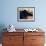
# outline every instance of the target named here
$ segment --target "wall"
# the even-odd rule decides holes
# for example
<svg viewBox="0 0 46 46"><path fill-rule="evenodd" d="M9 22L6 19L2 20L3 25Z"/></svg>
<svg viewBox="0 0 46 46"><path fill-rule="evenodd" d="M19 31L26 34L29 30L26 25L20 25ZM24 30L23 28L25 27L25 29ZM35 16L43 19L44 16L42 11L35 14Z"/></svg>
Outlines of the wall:
<svg viewBox="0 0 46 46"><path fill-rule="evenodd" d="M46 18L46 5L45 7L46 1L44 0L0 0L1 4L1 9L0 22L0 26L2 24L6 26L10 24L12 24L17 28L28 28L31 27L29 28L34 27L39 27L39 26L43 28L46 28L46 20L45 22ZM35 7L35 22L17 22L17 7Z"/></svg>

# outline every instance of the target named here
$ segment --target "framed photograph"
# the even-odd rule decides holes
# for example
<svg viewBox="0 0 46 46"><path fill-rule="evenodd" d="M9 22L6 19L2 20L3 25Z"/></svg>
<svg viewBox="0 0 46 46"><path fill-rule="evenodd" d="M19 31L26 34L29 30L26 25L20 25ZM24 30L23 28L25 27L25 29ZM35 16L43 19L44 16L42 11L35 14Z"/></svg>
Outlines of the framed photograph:
<svg viewBox="0 0 46 46"><path fill-rule="evenodd" d="M30 22L35 21L35 7L18 7L17 10L17 21L22 22Z"/></svg>

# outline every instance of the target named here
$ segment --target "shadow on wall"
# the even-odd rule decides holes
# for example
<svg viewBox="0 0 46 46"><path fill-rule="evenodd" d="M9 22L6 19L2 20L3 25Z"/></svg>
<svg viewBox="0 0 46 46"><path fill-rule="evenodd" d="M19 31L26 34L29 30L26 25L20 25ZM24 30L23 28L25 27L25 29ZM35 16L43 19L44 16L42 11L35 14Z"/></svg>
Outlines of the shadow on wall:
<svg viewBox="0 0 46 46"><path fill-rule="evenodd" d="M4 24L0 24L0 43L2 43L2 38L3 34L1 34L7 30L5 29L4 31L4 28L6 28Z"/></svg>

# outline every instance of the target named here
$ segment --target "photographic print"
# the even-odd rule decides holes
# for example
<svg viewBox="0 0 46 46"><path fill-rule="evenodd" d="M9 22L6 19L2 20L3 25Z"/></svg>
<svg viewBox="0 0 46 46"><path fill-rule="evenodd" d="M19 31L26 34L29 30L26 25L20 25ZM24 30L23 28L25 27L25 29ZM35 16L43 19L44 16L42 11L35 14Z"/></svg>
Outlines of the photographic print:
<svg viewBox="0 0 46 46"><path fill-rule="evenodd" d="M36 21L35 20L35 7L18 7L17 10L17 21L28 22Z"/></svg>

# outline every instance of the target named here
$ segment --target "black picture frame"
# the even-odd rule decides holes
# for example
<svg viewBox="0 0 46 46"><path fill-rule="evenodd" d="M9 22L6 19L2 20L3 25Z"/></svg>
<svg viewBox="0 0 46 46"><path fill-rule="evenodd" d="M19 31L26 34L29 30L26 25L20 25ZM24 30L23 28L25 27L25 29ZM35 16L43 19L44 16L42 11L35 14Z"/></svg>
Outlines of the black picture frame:
<svg viewBox="0 0 46 46"><path fill-rule="evenodd" d="M35 20L35 7L17 7L17 21L20 22L34 22Z"/></svg>

